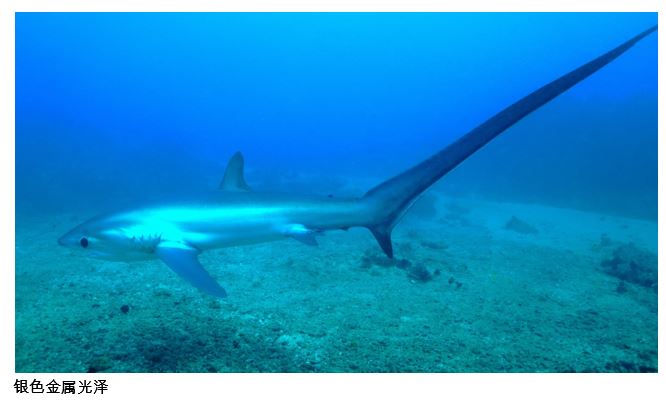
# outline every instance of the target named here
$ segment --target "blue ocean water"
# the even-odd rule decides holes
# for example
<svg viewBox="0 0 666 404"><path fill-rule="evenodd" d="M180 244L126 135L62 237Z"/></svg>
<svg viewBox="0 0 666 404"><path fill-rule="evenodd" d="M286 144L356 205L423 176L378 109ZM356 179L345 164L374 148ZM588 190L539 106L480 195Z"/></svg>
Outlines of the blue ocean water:
<svg viewBox="0 0 666 404"><path fill-rule="evenodd" d="M159 194L196 191L216 183L230 154L239 149L247 156L248 168L269 175L294 171L346 177L369 176L382 179L395 174L430 155L521 96L654 23L655 14L56 14L17 14L16 66L17 106L17 209L61 211L83 206L106 207L116 198L134 199ZM496 197L542 200L656 218L657 39L653 34L632 51L522 123L447 178L440 186L456 192L473 192Z"/></svg>
<svg viewBox="0 0 666 404"><path fill-rule="evenodd" d="M28 337L49 322L28 316L23 302L38 292L45 293L63 309L69 301L93 299L116 320L81 310L102 323L123 319L116 306L150 291L110 285L104 279L122 267L69 256L54 243L60 234L94 214L140 204L209 196L218 185L228 158L239 149L245 156L248 183L255 189L360 195L369 187L416 164L529 92L613 47L657 22L657 13L17 13L16 18L16 173L17 263L17 279L17 371L108 371L457 371L635 371L656 368L656 293L652 289L607 275L608 262L652 253L656 261L657 177L657 35L650 35L614 62L513 127L439 181L432 191L441 220L415 219L397 238L398 256L444 277L423 298L459 282L484 296L489 294L475 274L491 273L472 258L504 248L505 225L513 215L528 223L513 232L524 238L533 224L550 244L533 253L555 267L595 266L591 282L621 300L596 306L603 298L582 302L569 294L585 282L566 278L575 288L544 292L547 300L561 298L573 307L589 305L582 321L597 321L620 333L632 327L618 320L638 305L644 309L642 339L632 333L627 344L647 340L641 347L620 354L617 347L599 350L598 357L579 365L545 352L541 361L516 362L508 368L488 358L489 368L480 367L474 346L467 358L434 361L424 368L393 358L376 359L353 350L354 367L325 355L330 344L309 341L321 334L298 331L300 320L287 316L274 321L283 334L271 336L286 353L264 367L234 361L232 349L225 358L211 357L214 346L189 354L190 363L170 358L168 348L143 347L145 362L131 363L126 352L112 351L110 339L79 351L63 366L29 356ZM369 234L351 233L347 253L329 257L328 267L373 267L367 279L351 270L358 287L378 281L377 269L393 265L366 251L380 251ZM276 253L287 261L278 265L302 284L292 267L325 258L312 250L287 254L250 247L221 253L223 263L271 261ZM423 252L424 233L456 250L446 233L429 228L436 222L445 227L462 226L458 238L488 249L445 257L449 270L436 267L444 258ZM210 320L207 310L223 311L183 285L183 290L158 292ZM55 263L71 293L35 287L28 279L44 277L44 263ZM567 264L552 249L582 249L574 240L591 239L580 259ZM250 290L268 292L279 278L264 282L247 272L237 285L264 285ZM598 215L600 221L585 225L584 236L561 230L570 220L572 229L592 219L576 215ZM146 316L160 311L165 302L136 302ZM353 346L373 350L376 336L362 334ZM320 316L324 328L347 323L340 317ZM425 326L430 321L405 312L396 316ZM123 327L89 323L74 332ZM553 239L538 221L544 216L552 218ZM110 273L98 277L77 271L80 266ZM501 273L531 266L511 261ZM466 200L500 204L504 208L480 207ZM309 289L318 291L326 281L312 278ZM514 340L515 347L536 346L534 340ZM312 309L325 297L305 296ZM245 305L241 315L260 317L266 307L249 314ZM593 347L570 349L572 358ZM226 325L240 319L225 311ZM509 204L543 207L533 212ZM472 206L472 218L462 220L467 205ZM343 250L330 240L322 249ZM566 209L561 221L550 209ZM223 333L238 334L243 325L237 325ZM355 239L368 241L354 251ZM421 305L424 312L439 313L433 308ZM387 351L402 345L389 341ZM626 252L629 243L640 250ZM504 301L497 295L490 306ZM53 337L64 342L72 335ZM484 227L473 221L485 217ZM470 266L472 275L458 268ZM583 288L593 297L595 288ZM259 339L238 344L259 344Z"/></svg>

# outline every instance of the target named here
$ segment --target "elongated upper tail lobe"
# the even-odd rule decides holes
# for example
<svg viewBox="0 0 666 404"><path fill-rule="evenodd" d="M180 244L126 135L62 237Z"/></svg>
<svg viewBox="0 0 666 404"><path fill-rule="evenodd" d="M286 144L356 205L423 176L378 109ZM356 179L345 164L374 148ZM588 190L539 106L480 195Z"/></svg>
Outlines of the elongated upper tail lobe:
<svg viewBox="0 0 666 404"><path fill-rule="evenodd" d="M415 199L439 179L497 136L526 116L585 79L621 55L643 38L657 30L657 25L639 34L615 48L538 89L498 113L442 150L410 169L376 186L366 193L361 201L365 206L369 215L367 226L376 238L382 249L391 258L393 254L391 239L391 230L402 215Z"/></svg>

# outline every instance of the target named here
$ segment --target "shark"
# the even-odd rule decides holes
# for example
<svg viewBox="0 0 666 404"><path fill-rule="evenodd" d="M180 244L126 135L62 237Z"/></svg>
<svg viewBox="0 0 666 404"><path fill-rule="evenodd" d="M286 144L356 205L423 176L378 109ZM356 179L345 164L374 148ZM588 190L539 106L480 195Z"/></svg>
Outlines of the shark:
<svg viewBox="0 0 666 404"><path fill-rule="evenodd" d="M340 198L328 196L280 194L254 191L248 185L244 176L244 158L238 151L229 161L220 185L220 198L213 203L181 204L149 207L98 216L76 226L58 239L60 245L85 252L90 257L114 261L160 260L174 272L204 293L219 298L227 298L227 292L201 264L198 258L203 251L227 247L267 242L290 238L308 245L317 245L317 236L327 231L363 227L368 228L387 257L393 258L392 231L403 215L420 196L442 177L516 123L610 63L644 38L657 30L656 24L605 53L585 63L518 100L420 163L368 190L364 195L354 198Z"/></svg>

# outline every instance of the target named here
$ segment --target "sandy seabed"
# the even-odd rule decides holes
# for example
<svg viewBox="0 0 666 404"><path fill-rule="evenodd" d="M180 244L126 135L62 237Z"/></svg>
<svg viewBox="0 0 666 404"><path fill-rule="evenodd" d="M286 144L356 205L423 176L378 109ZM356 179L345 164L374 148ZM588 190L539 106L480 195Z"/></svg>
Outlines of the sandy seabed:
<svg viewBox="0 0 666 404"><path fill-rule="evenodd" d="M127 263L97 261L56 245L57 237L86 217L82 214L44 217L16 217L16 372L657 372L657 290L608 275L602 263L611 259L617 246L630 243L657 257L657 222L542 206L437 197L436 217L406 216L394 231L395 260L386 259L367 229L331 232L319 238L319 247L310 247L291 240L204 252L199 259L230 295L223 301L201 294L158 261ZM513 215L529 227L506 228Z"/></svg>

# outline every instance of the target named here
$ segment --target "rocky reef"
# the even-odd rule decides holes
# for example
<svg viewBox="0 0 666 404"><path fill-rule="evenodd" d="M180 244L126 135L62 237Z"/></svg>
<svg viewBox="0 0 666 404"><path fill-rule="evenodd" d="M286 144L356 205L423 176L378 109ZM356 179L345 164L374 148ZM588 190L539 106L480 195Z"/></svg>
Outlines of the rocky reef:
<svg viewBox="0 0 666 404"><path fill-rule="evenodd" d="M632 243L624 243L617 246L612 252L610 257L602 261L601 264L603 271L622 280L623 281L643 286L657 291L657 256L646 250L638 247Z"/></svg>

